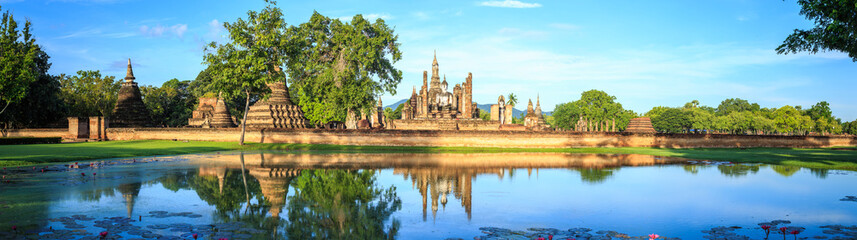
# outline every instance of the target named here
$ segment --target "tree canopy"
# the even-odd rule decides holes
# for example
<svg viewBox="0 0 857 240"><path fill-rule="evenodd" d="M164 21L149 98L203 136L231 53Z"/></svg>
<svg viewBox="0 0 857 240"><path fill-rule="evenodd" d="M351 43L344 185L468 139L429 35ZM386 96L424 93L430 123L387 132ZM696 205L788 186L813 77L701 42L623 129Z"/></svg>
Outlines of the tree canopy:
<svg viewBox="0 0 857 240"><path fill-rule="evenodd" d="M102 76L100 71L85 71L81 70L74 76L60 75L61 91L61 95L69 108L69 116L87 117L92 116L109 116L112 112L117 100L117 94L121 86L120 80L115 80L114 76Z"/></svg>
<svg viewBox="0 0 857 240"><path fill-rule="evenodd" d="M2 19L0 19L0 114L2 114L10 104L17 103L21 101L27 94L30 84L38 79L41 73L40 70L47 71L47 69L38 67L36 63L37 56L41 51L40 47L35 43L35 39L30 32L31 22L26 20L23 28L19 31L17 22L11 13L7 11L2 14Z"/></svg>
<svg viewBox="0 0 857 240"><path fill-rule="evenodd" d="M350 21L344 22L339 19L326 17L315 11L309 21L290 28L288 44L291 51L288 62L288 70L293 91L308 120L313 123L322 124L331 121L345 121L348 110L368 113L380 95L385 92L392 94L396 94L396 87L402 79L402 72L392 65L401 59L398 40L391 27L387 26L383 19L376 19L374 23L357 14Z"/></svg>
<svg viewBox="0 0 857 240"><path fill-rule="evenodd" d="M857 0L799 0L797 1L801 8L800 14L804 16L815 23L815 27L807 30L795 29L776 50L780 54L796 53L806 51L814 54L820 51L840 51L848 54L852 59L852 61L857 61Z"/></svg>
<svg viewBox="0 0 857 240"><path fill-rule="evenodd" d="M140 88L143 100L148 109L152 111L153 120L157 126L170 127L177 127L187 125L188 121L192 114L192 111L197 100L189 91L190 80L180 81L174 78L163 83L162 87L148 86L144 86Z"/></svg>
<svg viewBox="0 0 857 240"><path fill-rule="evenodd" d="M599 90L590 90L582 93L580 99L572 102L558 104L552 114L555 127L561 129L574 129L581 117L585 120L592 121L594 126L598 123L609 122L610 126L615 118L617 130L624 130L631 119L638 115L632 111L625 110L620 103L616 102L616 97Z"/></svg>

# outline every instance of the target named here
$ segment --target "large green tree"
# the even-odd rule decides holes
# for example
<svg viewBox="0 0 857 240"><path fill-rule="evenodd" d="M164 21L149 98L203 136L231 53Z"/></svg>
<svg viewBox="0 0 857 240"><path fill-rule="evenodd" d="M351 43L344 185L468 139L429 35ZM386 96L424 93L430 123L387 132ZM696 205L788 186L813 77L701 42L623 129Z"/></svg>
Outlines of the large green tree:
<svg viewBox="0 0 857 240"><path fill-rule="evenodd" d="M281 9L276 6L276 2L266 0L267 6L261 11L248 11L246 20L240 18L232 23L223 23L229 34L230 42L225 44L211 43L207 46L204 62L210 70L211 82L210 90L224 93L227 98L237 96L244 96L245 100L239 144L243 145L246 126L245 122L251 98L255 96L263 95L268 92L267 83L285 84L286 76L282 69L285 65L288 48L287 38L288 24L284 21Z"/></svg>
<svg viewBox="0 0 857 240"><path fill-rule="evenodd" d="M19 31L17 22L9 11L2 13L2 19L0 19L0 114L4 113L9 105L20 102L27 95L27 91L31 83L36 81L39 77L39 69L35 61L37 54L41 51L30 31L31 24L29 20L25 21L24 27Z"/></svg>
<svg viewBox="0 0 857 240"><path fill-rule="evenodd" d="M615 101L616 97L599 90L590 90L582 93L580 99L573 102L558 104L552 114L554 118L555 126L560 129L573 129L577 124L581 117L587 121L592 121L593 125L602 126L607 123L608 127L612 127L612 122L615 118L617 130L624 130L631 118L638 116L632 111L624 109L621 104Z"/></svg>
<svg viewBox="0 0 857 240"><path fill-rule="evenodd" d="M815 27L807 30L795 29L776 50L780 54L796 53L804 51L812 53L816 53L819 51L840 51L848 54L852 59L852 61L857 61L857 0L799 0L797 1L801 8L800 14L804 16L815 23Z"/></svg>
<svg viewBox="0 0 857 240"><path fill-rule="evenodd" d="M190 81L180 81L175 78L163 83L161 87L147 86L143 86L140 90L147 108L152 111L152 115L156 125L164 127L179 127L187 124L188 118L190 118L196 101L196 98L190 93L189 88Z"/></svg>
<svg viewBox="0 0 857 240"><path fill-rule="evenodd" d="M688 113L677 108L670 108L651 118L652 125L656 130L660 132L671 133L676 133L687 132L692 126L691 117Z"/></svg>
<svg viewBox="0 0 857 240"><path fill-rule="evenodd" d="M393 29L380 18L371 22L358 13L350 21L344 22L338 19L327 17L315 12L307 23L291 27L289 37L288 48L293 51L289 55L288 68L292 89L308 120L316 124L322 124L331 121L345 121L348 110L356 112L368 112L374 105L378 96L386 92L392 94L396 94L396 87L402 79L402 73L392 65L401 59L398 38Z"/></svg>
<svg viewBox="0 0 857 240"><path fill-rule="evenodd" d="M93 116L109 116L115 106L121 84L120 80L115 80L114 76L102 76L100 71L87 71L81 70L74 76L60 75L59 78L61 86L61 96L69 108L69 112L68 116L86 117Z"/></svg>
<svg viewBox="0 0 857 240"><path fill-rule="evenodd" d="M66 105L60 97L60 86L59 77L51 75L47 73L51 65L49 62L49 56L43 51L39 50L36 55L34 61L36 65L37 80L30 83L27 89L25 97L19 102L15 104L10 104L6 110L6 114L0 114L0 122L5 122L9 126L21 128L30 127L52 127L61 125L68 111ZM38 111L33 111L33 109L38 109Z"/></svg>

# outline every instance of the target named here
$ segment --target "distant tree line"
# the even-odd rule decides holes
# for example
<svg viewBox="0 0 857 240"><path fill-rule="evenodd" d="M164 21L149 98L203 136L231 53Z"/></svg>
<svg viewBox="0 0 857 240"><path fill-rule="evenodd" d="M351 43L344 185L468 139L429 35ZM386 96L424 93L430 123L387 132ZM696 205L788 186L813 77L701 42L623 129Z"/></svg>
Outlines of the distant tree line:
<svg viewBox="0 0 857 240"><path fill-rule="evenodd" d="M804 109L800 106L793 107L788 105L777 108L762 108L756 103L752 103L739 98L732 98L722 101L717 107L701 106L696 99L680 107L654 107L644 115L650 117L654 128L659 132L672 133L720 133L743 134L769 134L802 135L813 133L818 134L835 134L846 133L855 134L854 122L843 122L833 116L828 103L824 101L817 103L808 109Z"/></svg>

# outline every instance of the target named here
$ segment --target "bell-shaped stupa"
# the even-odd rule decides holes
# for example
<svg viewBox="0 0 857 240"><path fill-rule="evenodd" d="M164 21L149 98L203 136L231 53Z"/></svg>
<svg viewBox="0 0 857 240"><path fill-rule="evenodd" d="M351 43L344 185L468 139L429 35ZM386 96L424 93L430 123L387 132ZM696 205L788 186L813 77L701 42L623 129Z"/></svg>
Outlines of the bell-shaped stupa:
<svg viewBox="0 0 857 240"><path fill-rule="evenodd" d="M111 127L143 127L151 125L149 111L143 102L141 93L134 77L130 59L128 59L128 63L125 81L121 83L121 87L119 91L117 102L109 119Z"/></svg>
<svg viewBox="0 0 857 240"><path fill-rule="evenodd" d="M247 127L254 128L307 128L309 123L301 109L298 105L292 103L289 96L288 90L285 84L281 82L267 84L271 90L271 94L267 100L260 100L250 107L248 112L246 121Z"/></svg>

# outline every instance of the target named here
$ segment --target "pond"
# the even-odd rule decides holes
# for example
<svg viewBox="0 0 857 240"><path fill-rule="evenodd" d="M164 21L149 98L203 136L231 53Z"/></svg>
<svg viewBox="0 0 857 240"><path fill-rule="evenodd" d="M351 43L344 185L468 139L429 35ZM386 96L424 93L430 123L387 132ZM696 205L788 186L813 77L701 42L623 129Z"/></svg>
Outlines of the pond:
<svg viewBox="0 0 857 240"><path fill-rule="evenodd" d="M779 227L800 231L798 238L819 236L831 238L855 239L857 232L857 197L857 173L851 171L803 169L798 167L699 161L638 155L534 153L434 154L299 154L284 152L217 152L205 154L102 160L59 165L4 169L0 192L0 239L100 239L99 233L105 232L107 239L192 239L194 233L201 239L457 239L531 239L553 235L558 238L601 239L645 236L655 233L668 238L695 239L732 237L736 239L762 239L766 236L759 224L772 225L771 239L780 239Z"/></svg>

